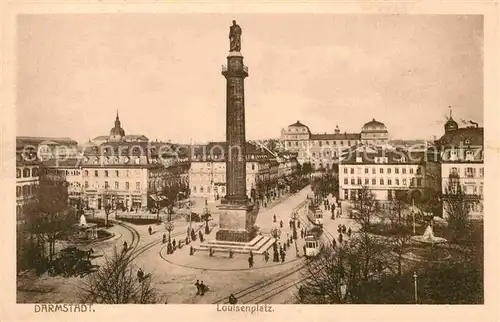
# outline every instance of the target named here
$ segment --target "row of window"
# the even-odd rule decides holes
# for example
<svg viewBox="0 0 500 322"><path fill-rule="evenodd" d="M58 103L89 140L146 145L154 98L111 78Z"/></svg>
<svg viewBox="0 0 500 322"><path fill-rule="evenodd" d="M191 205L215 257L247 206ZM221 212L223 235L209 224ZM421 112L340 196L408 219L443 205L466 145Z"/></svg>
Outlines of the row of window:
<svg viewBox="0 0 500 322"><path fill-rule="evenodd" d="M353 189L349 190L348 189L344 190L344 199L347 200L355 200L361 197L361 190L359 189ZM391 200L396 197L396 192L399 190L387 190L387 200ZM386 203L380 203L380 206L384 209L386 209L390 205Z"/></svg>
<svg viewBox="0 0 500 322"><path fill-rule="evenodd" d="M467 178L472 178L476 177L476 168L470 167L466 167L464 170L464 176ZM453 168L450 168L450 175L456 175L460 176L461 175L460 170L460 168L455 167L451 167ZM480 168L479 169L479 177L484 177L484 168L482 167Z"/></svg>
<svg viewBox="0 0 500 322"><path fill-rule="evenodd" d="M129 190L130 188L130 184L129 182L125 182L123 186L124 190ZM114 189L119 190L120 188L120 183L116 181L114 183ZM111 188L108 181L105 181L104 184L104 188L107 189ZM141 189L141 185L140 182L136 182L136 189L134 190L139 190ZM87 181L85 181L84 185L88 190L89 186L89 182Z"/></svg>
<svg viewBox="0 0 500 322"><path fill-rule="evenodd" d="M392 186L393 184L397 186L401 185L403 186L407 186L409 180L405 178L401 179L398 178L394 179L380 178L378 181L381 186L385 185ZM369 179L371 178L364 178L364 180L361 178L350 178L350 185L370 185L370 181L372 186L377 185L377 179L375 178ZM411 178L409 182L410 182L410 186L415 186L422 187L422 178ZM344 184L347 185L349 184L349 179L344 177Z"/></svg>
<svg viewBox="0 0 500 322"><path fill-rule="evenodd" d="M342 146L347 145L347 146L356 145L357 141L355 140L350 141L348 140L342 140L336 141L338 140L333 140L331 141L303 141L301 145L302 147L306 147L307 143L310 142L310 145L314 147L315 145L316 147L316 142L317 142L317 146L321 147L324 145L328 146L330 145L334 146L338 145ZM292 147L293 142L288 140L287 145L288 147ZM299 146L299 141L294 141L294 146L297 147Z"/></svg>
<svg viewBox="0 0 500 322"><path fill-rule="evenodd" d="M384 172L388 174L392 174L393 169L394 171L394 174L399 174L401 171L401 174L406 174L407 172L407 168L399 168L395 167L397 168L391 169L393 168L379 168L379 172L380 174L384 174ZM346 174L351 173L349 174L354 174L355 172L355 168L344 168L343 173ZM422 173L421 168L420 167L416 169L416 174L419 175ZM414 168L409 168L408 170L409 174L414 174ZM370 172L369 168L364 168L364 172L365 174L369 174ZM372 174L376 174L377 173L376 168L371 168L371 172ZM357 168L357 173L360 174L361 172L361 168Z"/></svg>
<svg viewBox="0 0 500 322"><path fill-rule="evenodd" d="M27 197L36 194L38 187L37 185L24 185L22 186L16 186L16 197L22 197L20 196Z"/></svg>
<svg viewBox="0 0 500 322"><path fill-rule="evenodd" d="M469 161L482 160L483 158L483 151L482 149L478 149L476 150L469 150L465 151L465 161ZM450 161L455 161L459 159L462 159L463 155L464 154L459 155L458 151L454 149L450 150Z"/></svg>
<svg viewBox="0 0 500 322"><path fill-rule="evenodd" d="M28 168L24 168L22 171L20 168L16 168L16 178L21 178L21 177L25 178L32 177L37 177L39 176L39 172L38 168L34 168L32 169Z"/></svg>
<svg viewBox="0 0 500 322"><path fill-rule="evenodd" d="M115 177L120 177L120 170L104 170L103 172L103 176L106 177L110 177L110 173L111 174ZM88 177L90 173L89 170L84 170L83 176L86 177ZM93 175L95 177L99 177L99 170L94 170ZM130 171L128 170L124 170L125 177L129 177L130 175Z"/></svg>
<svg viewBox="0 0 500 322"><path fill-rule="evenodd" d="M199 189L199 193L211 193L211 188L212 187L208 186L205 188L204 186L200 186ZM220 190L221 194L225 194L225 187L221 185ZM214 192L215 194L219 193L219 188L218 186L214 186ZM198 191L196 186L193 186L192 189L193 194L196 194L197 192Z"/></svg>

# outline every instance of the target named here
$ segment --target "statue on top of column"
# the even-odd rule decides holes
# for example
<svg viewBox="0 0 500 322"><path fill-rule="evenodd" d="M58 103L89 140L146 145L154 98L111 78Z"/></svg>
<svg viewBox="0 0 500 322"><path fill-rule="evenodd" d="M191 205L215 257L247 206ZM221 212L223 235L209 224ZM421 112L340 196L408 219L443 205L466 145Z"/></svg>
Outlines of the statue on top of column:
<svg viewBox="0 0 500 322"><path fill-rule="evenodd" d="M236 24L235 20L232 21L232 26L230 26L230 31L229 35L230 43L230 52L240 52L241 50L241 38L242 30L240 26Z"/></svg>

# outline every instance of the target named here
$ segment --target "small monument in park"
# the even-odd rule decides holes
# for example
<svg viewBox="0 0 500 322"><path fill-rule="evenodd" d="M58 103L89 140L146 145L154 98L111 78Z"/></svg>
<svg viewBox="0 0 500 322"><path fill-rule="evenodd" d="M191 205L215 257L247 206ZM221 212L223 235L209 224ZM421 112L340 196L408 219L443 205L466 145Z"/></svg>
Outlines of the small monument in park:
<svg viewBox="0 0 500 322"><path fill-rule="evenodd" d="M80 217L80 221L78 227L78 236L80 239L89 240L98 239L97 224L91 223L87 223L86 218L84 214L83 213Z"/></svg>
<svg viewBox="0 0 500 322"><path fill-rule="evenodd" d="M445 238L435 236L433 231L432 224L429 224L426 228L423 235L419 236L413 236L412 239L419 242L426 243L434 243L432 244L448 242Z"/></svg>

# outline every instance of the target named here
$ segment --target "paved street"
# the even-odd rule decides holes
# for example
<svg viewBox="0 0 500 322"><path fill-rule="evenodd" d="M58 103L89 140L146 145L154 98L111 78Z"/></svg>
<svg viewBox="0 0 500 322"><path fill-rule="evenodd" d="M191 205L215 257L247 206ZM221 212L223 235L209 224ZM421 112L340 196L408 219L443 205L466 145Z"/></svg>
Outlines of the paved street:
<svg viewBox="0 0 500 322"><path fill-rule="evenodd" d="M148 229L149 225L136 225L127 223L123 226L116 223L109 231L116 235L107 241L91 244L83 248L93 248L97 255L109 255L115 246L120 250L124 241L135 248L137 255L135 265L142 268L147 273L152 273L155 283L163 302L176 303L205 303L224 302L228 295L232 293L241 298L240 303L292 303L297 282L301 277L301 268L304 264L303 248L304 242L300 237L287 249L285 263L276 263L271 260L266 264L262 256L255 255L255 263L252 269L248 268L248 255L236 254L230 259L228 254L218 253L211 257L205 252L194 253L193 257L189 255L189 245L177 250L172 254L166 254L166 244L161 243L162 235L167 232L162 224L152 224L153 233L149 236ZM311 188L307 187L273 207L262 208L256 223L264 234L268 234L271 229L279 226L279 222L283 221L281 240L293 235L289 226L290 214L297 209L302 228L309 225L306 215L305 201L308 194L312 195ZM18 292L19 300L42 302L50 294L35 290L51 289L50 298L54 301L78 301L77 295L78 285L83 281L79 278L43 277L22 286L25 291ZM345 218L330 219L330 212L324 210L324 228L331 238L338 238L337 227L339 223L354 228L353 221ZM179 217L175 222L175 227L171 234L172 238L184 238L188 223ZM209 290L203 297L197 296L194 284L197 279L209 286ZM204 223L193 223L193 229L204 228ZM94 259L95 264L102 263L104 256ZM205 238L214 239L213 232ZM197 239L192 245L196 246L201 242ZM218 221L215 214L212 225ZM272 222L274 213L276 217L276 223ZM103 216L102 212L95 216Z"/></svg>

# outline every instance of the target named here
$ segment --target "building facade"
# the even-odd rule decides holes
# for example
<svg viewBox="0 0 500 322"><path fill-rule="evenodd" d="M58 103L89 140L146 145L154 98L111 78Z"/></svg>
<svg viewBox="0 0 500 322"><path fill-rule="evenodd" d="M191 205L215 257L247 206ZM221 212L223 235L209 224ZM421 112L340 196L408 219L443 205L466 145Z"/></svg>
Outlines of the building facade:
<svg viewBox="0 0 500 322"><path fill-rule="evenodd" d="M279 184L297 172L298 164L295 154L286 152L281 153L274 155L252 143L247 142L246 147L246 192L248 197L253 200L260 194L266 194L267 192L277 190ZM213 142L206 145L194 147L189 172L189 184L191 191L191 196L212 201L218 200L226 195L226 165L224 155L226 144L223 142Z"/></svg>
<svg viewBox="0 0 500 322"><path fill-rule="evenodd" d="M437 169L427 162L427 156L425 151L421 152L416 152L404 150L389 150L379 147L361 145L351 151L346 159L342 161L339 167L339 198L342 200L356 200L360 189L366 187L372 191L375 195L377 200L385 201L393 199L396 195L396 191L415 192L422 194L425 188L430 188L437 189L439 182L431 178L436 177L436 173Z"/></svg>
<svg viewBox="0 0 500 322"><path fill-rule="evenodd" d="M18 221L24 218L23 210L25 205L33 201L36 196L39 187L40 171L40 163L36 156L36 153L28 153L24 156L19 152L16 156L16 218Z"/></svg>
<svg viewBox="0 0 500 322"><path fill-rule="evenodd" d="M286 150L297 154L297 159L300 164L310 163L313 169L332 169L334 164L338 163L339 157L344 150L348 149L352 146L356 146L361 140L361 135L358 133L341 133L337 125L334 134L314 134L310 131L309 127L299 121L290 125L286 129L282 129L281 136L282 144Z"/></svg>
<svg viewBox="0 0 500 322"><path fill-rule="evenodd" d="M473 216L483 216L484 174L484 129L476 125L460 128L451 115L444 126L445 133L441 138L436 141L434 154L441 167L441 191L443 195L443 213L446 217L446 202L448 191L450 187L450 180L456 179L460 185L462 190L470 201L470 214Z"/></svg>
<svg viewBox="0 0 500 322"><path fill-rule="evenodd" d="M99 145L109 142L127 142L146 143L150 140L146 136L142 135L126 135L125 131L121 126L121 122L119 118L118 111L115 120L114 127L110 131L110 135L104 135L95 137L92 141L94 144Z"/></svg>
<svg viewBox="0 0 500 322"><path fill-rule="evenodd" d="M372 121L365 123L362 128L360 136L361 138L361 142L365 144L380 145L384 145L388 143L389 139L389 134L385 125L381 122L377 121L373 117Z"/></svg>

